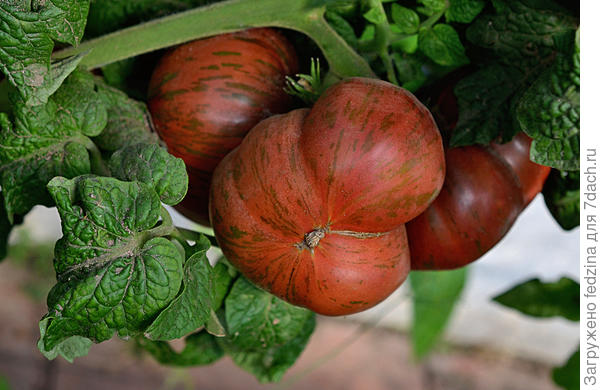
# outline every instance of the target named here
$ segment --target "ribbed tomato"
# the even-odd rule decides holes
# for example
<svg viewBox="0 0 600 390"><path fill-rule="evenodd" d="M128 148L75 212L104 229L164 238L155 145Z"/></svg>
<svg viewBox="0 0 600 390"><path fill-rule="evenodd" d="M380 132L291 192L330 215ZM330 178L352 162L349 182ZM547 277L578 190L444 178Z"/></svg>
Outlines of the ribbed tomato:
<svg viewBox="0 0 600 390"><path fill-rule="evenodd" d="M540 193L549 174L552 168L537 164L531 161L530 156L530 147L533 140L524 133L520 132L509 142L504 144L491 143L491 147L499 153L517 175L520 182L524 199L524 205L528 205L538 193Z"/></svg>
<svg viewBox="0 0 600 390"><path fill-rule="evenodd" d="M188 194L177 208L185 215L201 224L208 224L208 189L213 170L225 155L239 144L247 132L262 119L271 115L287 111L290 107L291 99L283 90L286 76L297 72L297 60L294 50L284 36L272 29L260 28L217 36L184 44L168 52L162 57L154 71L149 84L149 109L158 132L167 145L169 152L185 161L190 178Z"/></svg>
<svg viewBox="0 0 600 390"><path fill-rule="evenodd" d="M422 212L439 193L444 177L444 158L441 137L429 111L409 92L380 80L349 78L327 89L311 110L303 109L265 119L251 130L238 149L227 155L215 171L211 188L211 220L219 243L226 257L249 279L259 286L288 301L326 315L341 315L359 312L373 306L391 294L406 278L410 261L404 223Z"/></svg>
<svg viewBox="0 0 600 390"><path fill-rule="evenodd" d="M471 146L449 149L446 153L446 178L440 194L424 213L406 224L411 254L411 268L417 270L434 270L458 268L478 259L498 242L508 231L523 208L524 204L521 187L518 178L505 160L490 148L479 146Z"/></svg>

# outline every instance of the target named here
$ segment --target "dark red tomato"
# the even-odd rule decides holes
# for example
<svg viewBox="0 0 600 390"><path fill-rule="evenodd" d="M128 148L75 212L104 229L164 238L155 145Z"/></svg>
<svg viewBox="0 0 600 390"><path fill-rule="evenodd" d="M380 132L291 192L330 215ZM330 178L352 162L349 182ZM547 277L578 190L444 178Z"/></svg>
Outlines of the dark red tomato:
<svg viewBox="0 0 600 390"><path fill-rule="evenodd" d="M162 57L152 75L149 86L149 109L158 132L167 145L169 152L185 161L189 176L189 192L177 209L190 218L208 226L208 190L213 170L225 155L239 144L247 132L262 119L289 110L292 100L283 90L286 75L297 73L297 58L289 42L276 30L260 28L217 36L184 44L168 52Z"/></svg>
<svg viewBox="0 0 600 390"><path fill-rule="evenodd" d="M417 270L437 270L459 268L479 258L497 243L508 231L523 208L523 200L520 184L517 177L508 164L495 152L489 148L480 146L471 146L449 149L446 153L446 176L443 188L437 198L425 212L406 224L411 254L411 268Z"/></svg>
<svg viewBox="0 0 600 390"><path fill-rule="evenodd" d="M251 281L282 299L325 315L341 315L359 312L375 305L387 297L405 280L411 265L404 223L422 212L438 194L444 177L444 156L441 138L430 112L409 92L381 80L349 78L331 87L320 97L311 110L303 109L265 119L252 129L239 147L225 157L215 171L211 188L210 213L217 240L226 257Z"/></svg>
<svg viewBox="0 0 600 390"><path fill-rule="evenodd" d="M530 148L532 139L520 131L510 142L502 144L492 143L491 147L499 153L508 163L517 175L520 181L523 192L524 204L528 205L531 201L542 189L543 185L552 168L533 163L530 159ZM443 132L451 133L455 127L458 121L459 108L453 90L460 77L464 77L464 72L460 72L451 76L445 83L435 101L432 111L437 122Z"/></svg>
<svg viewBox="0 0 600 390"><path fill-rule="evenodd" d="M540 192L551 168L539 165L530 161L529 154L531 139L520 132L507 144L493 144L489 147L475 146L448 150L446 154L447 173L444 186L439 196L423 214L407 224L412 269L422 270L449 269L458 268L478 259L504 237L524 207ZM458 106L453 90L457 80L452 79L435 99L434 111L441 128L449 134L454 128L458 120Z"/></svg>
<svg viewBox="0 0 600 390"><path fill-rule="evenodd" d="M538 193L540 193L547 178L551 171L550 167L540 165L535 163L530 160L530 148L532 139L520 131L510 142L503 144L492 143L491 147L498 152L511 167L518 177L522 188L524 200L524 205L528 205Z"/></svg>

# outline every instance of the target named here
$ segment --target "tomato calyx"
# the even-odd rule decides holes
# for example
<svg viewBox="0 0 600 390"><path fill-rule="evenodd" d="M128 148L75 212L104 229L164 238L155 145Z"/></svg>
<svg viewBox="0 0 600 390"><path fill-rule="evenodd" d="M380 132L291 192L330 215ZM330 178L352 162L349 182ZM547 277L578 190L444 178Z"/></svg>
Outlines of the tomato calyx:
<svg viewBox="0 0 600 390"><path fill-rule="evenodd" d="M317 247L320 241L324 238L326 234L334 234L352 237L359 239L363 239L380 237L388 233L372 232L358 232L346 230L331 230L329 226L323 227L319 227L304 235L304 240L293 245L301 250L305 249L310 250L312 254L315 248Z"/></svg>
<svg viewBox="0 0 600 390"><path fill-rule="evenodd" d="M319 243L321 239L325 237L326 232L328 232L329 228L316 228L316 229L304 235L304 239L299 243L295 244L296 247L301 250L306 249L310 250L312 254Z"/></svg>

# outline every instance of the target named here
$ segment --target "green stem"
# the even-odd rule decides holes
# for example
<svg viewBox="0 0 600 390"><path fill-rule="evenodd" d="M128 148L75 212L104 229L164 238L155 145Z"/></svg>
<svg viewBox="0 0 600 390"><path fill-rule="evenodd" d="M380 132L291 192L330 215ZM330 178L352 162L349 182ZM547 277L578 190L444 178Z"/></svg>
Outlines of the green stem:
<svg viewBox="0 0 600 390"><path fill-rule="evenodd" d="M162 220L162 225L173 226L173 223L171 215L165 207L161 205L160 216Z"/></svg>
<svg viewBox="0 0 600 390"><path fill-rule="evenodd" d="M156 237L172 236L174 231L177 229L174 226L166 224L162 224L148 231L148 239Z"/></svg>
<svg viewBox="0 0 600 390"><path fill-rule="evenodd" d="M359 76L376 77L366 61L360 56L329 26L324 17L326 4L331 1L297 0L230 0L172 15L118 31L83 43L76 48L68 48L55 53L54 58L62 58L89 50L89 54L82 60L81 65L91 69L127 58L201 38L256 27L264 27L268 26L292 29L306 34L319 46L328 62L331 70L341 77Z"/></svg>
<svg viewBox="0 0 600 390"><path fill-rule="evenodd" d="M399 85L392 60L388 50L391 38L391 33L389 24L386 18L386 20L379 24L375 25L375 49L378 55L381 59L385 67L388 81L392 82L394 84ZM376 8L385 15L385 11L380 0L369 0L368 4L370 8Z"/></svg>
<svg viewBox="0 0 600 390"><path fill-rule="evenodd" d="M102 156L102 155L96 144L89 138L86 136L81 136L81 142L84 144L90 155L91 171L95 174L108 177L112 176L110 170Z"/></svg>
<svg viewBox="0 0 600 390"><path fill-rule="evenodd" d="M180 235L181 236L177 238L182 238L186 240L194 241L198 241L202 233L184 228L180 227L177 227L177 230ZM211 243L212 246L219 247L215 237L213 236L208 235L204 235Z"/></svg>
<svg viewBox="0 0 600 390"><path fill-rule="evenodd" d="M414 34L402 34L390 32L390 45L392 45L401 41L407 38L414 36Z"/></svg>
<svg viewBox="0 0 600 390"><path fill-rule="evenodd" d="M396 85L400 85L396 76L394 67L392 59L388 52L387 48L381 52L380 55L386 69L387 77L390 82Z"/></svg>
<svg viewBox="0 0 600 390"><path fill-rule="evenodd" d="M419 30L421 30L429 28L435 24L444 14L446 11L447 7L443 10L433 14L420 25Z"/></svg>

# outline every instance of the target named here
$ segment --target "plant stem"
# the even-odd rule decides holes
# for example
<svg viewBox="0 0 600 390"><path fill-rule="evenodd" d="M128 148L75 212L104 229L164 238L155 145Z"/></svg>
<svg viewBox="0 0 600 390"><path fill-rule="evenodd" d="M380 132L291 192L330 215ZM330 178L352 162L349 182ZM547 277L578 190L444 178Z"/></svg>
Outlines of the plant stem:
<svg viewBox="0 0 600 390"><path fill-rule="evenodd" d="M182 239L193 241L197 241L202 233L184 228L180 227L176 227L179 234L179 238L184 238ZM212 246L219 247L215 237L213 236L208 235L204 235L211 243Z"/></svg>
<svg viewBox="0 0 600 390"><path fill-rule="evenodd" d="M386 70L387 79L395 85L399 85L392 60L389 54L388 48L390 44L391 36L390 26L386 18L382 23L375 25L375 48L376 52L382 61ZM385 11L380 0L369 0L368 3L369 7L378 9L385 16Z"/></svg>
<svg viewBox="0 0 600 390"><path fill-rule="evenodd" d="M165 207L161 205L160 215L162 220L162 224L168 226L172 226L173 224L172 218L168 211Z"/></svg>
<svg viewBox="0 0 600 390"><path fill-rule="evenodd" d="M81 136L81 140L90 154L91 171L97 175L109 177L112 176L111 172L102 156L101 152L93 141L89 138L85 136Z"/></svg>
<svg viewBox="0 0 600 390"><path fill-rule="evenodd" d="M324 18L325 8L329 0L318 1L312 0L230 0L172 15L118 31L83 43L76 48L68 48L55 53L54 59L62 58L89 50L89 54L82 60L81 65L94 68L134 56L201 38L250 28L271 26L292 29L308 35L319 46L328 62L331 70L341 77L359 76L376 77L366 61L353 50L329 25Z"/></svg>
<svg viewBox="0 0 600 390"><path fill-rule="evenodd" d="M426 29L431 27L443 16L446 11L447 7L443 10L433 14L429 17L420 25L419 30L421 30Z"/></svg>

